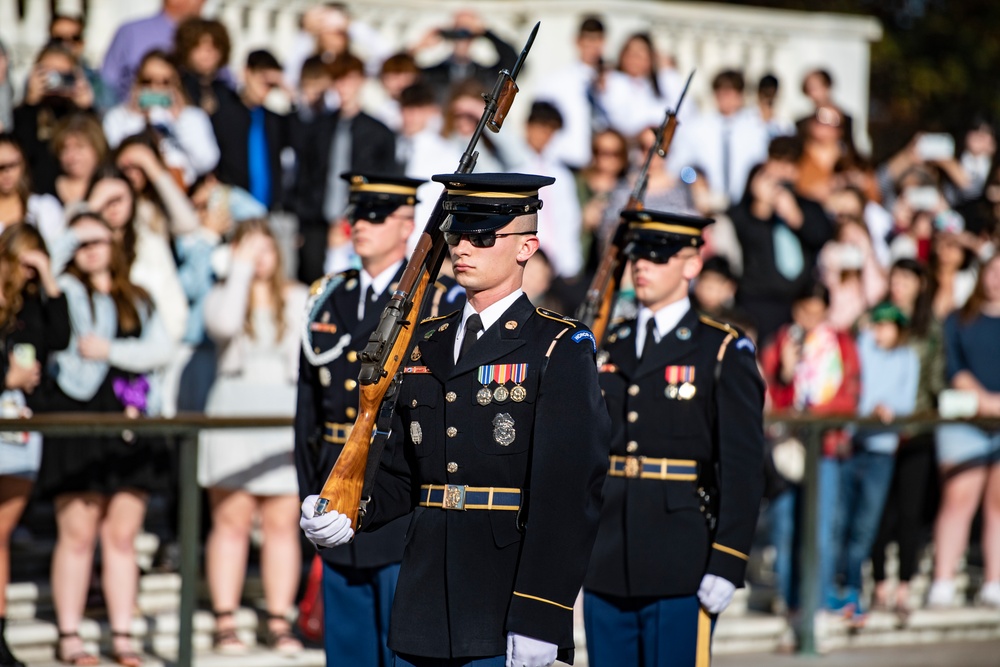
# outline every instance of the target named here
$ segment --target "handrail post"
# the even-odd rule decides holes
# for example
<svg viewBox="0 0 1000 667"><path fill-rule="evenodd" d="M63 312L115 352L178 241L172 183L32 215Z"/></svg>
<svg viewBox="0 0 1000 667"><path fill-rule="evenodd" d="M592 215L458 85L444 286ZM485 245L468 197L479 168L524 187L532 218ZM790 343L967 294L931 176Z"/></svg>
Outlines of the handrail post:
<svg viewBox="0 0 1000 667"><path fill-rule="evenodd" d="M803 506L798 514L798 531L801 538L801 563L799 585L801 604L798 634L800 654L814 656L818 654L816 631L816 618L821 606L821 576L819 540L820 518L820 490L821 476L819 472L822 433L823 429L815 425L807 425L805 429L804 438L806 446L804 474L801 489L801 499Z"/></svg>
<svg viewBox="0 0 1000 667"><path fill-rule="evenodd" d="M180 453L179 498L180 504L178 534L180 542L180 572L181 580L177 663L177 667L193 667L193 619L196 608L199 572L198 561L199 555L200 493L197 480L198 460L198 429L189 429L182 434L180 440Z"/></svg>

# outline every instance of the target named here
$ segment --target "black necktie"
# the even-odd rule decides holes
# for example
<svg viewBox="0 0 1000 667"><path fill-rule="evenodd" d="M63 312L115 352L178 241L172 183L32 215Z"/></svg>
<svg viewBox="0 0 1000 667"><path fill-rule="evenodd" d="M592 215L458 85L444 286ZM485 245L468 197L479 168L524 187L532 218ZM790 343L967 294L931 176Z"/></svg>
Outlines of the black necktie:
<svg viewBox="0 0 1000 667"><path fill-rule="evenodd" d="M647 321L645 328L645 337L640 359L642 359L653 346L655 343L656 323L654 317L650 317Z"/></svg>
<svg viewBox="0 0 1000 667"><path fill-rule="evenodd" d="M478 333L483 330L483 325L482 320L479 314L473 314L467 320L465 326L465 330L460 352L459 357L461 359L478 339Z"/></svg>
<svg viewBox="0 0 1000 667"><path fill-rule="evenodd" d="M368 286L362 306L362 311L361 315L362 319L367 314L369 305L375 301L376 297L373 284Z"/></svg>

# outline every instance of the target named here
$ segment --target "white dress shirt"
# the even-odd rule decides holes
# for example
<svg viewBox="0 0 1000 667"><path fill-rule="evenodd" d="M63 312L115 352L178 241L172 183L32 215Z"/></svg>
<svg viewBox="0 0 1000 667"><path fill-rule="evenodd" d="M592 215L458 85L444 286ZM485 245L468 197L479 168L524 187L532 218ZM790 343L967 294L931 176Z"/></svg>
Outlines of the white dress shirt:
<svg viewBox="0 0 1000 667"><path fill-rule="evenodd" d="M641 356L644 348L646 332L646 324L651 317L655 319L656 325L655 334L656 340L653 342L659 342L664 336L675 328L686 313L690 310L691 304L687 296L680 300L670 304L654 312L645 306L641 306L638 313L636 327L636 349L637 357Z"/></svg>
<svg viewBox="0 0 1000 667"><path fill-rule="evenodd" d="M477 334L477 340L485 333L524 292L519 288L512 293L496 302L479 313L484 328ZM457 363L465 335L466 323L469 317L477 312L467 300L463 312L461 326L456 334L454 349L454 359Z"/></svg>
<svg viewBox="0 0 1000 667"><path fill-rule="evenodd" d="M395 276L404 260L399 260L373 278L366 270L362 269L359 276L360 288L360 294L357 313L359 322L364 318L366 310L366 296L367 290L370 285L374 287L375 298L382 294Z"/></svg>
<svg viewBox="0 0 1000 667"><path fill-rule="evenodd" d="M727 118L715 111L701 113L685 125L683 132L678 132L668 157L668 169L675 174L685 167L700 167L706 174L709 186L713 191L725 193L731 203L738 203L742 198L750 170L757 164L766 161L769 141L768 130L758 114L748 109L743 109ZM725 156L726 135L728 135L728 160ZM728 188L725 166L728 162Z"/></svg>
<svg viewBox="0 0 1000 667"><path fill-rule="evenodd" d="M588 98L588 90L597 75L596 69L578 60L546 78L536 91L536 100L549 102L558 109L563 119L563 128L556 133L552 143L552 156L573 168L584 168L591 162L592 116L591 104Z"/></svg>

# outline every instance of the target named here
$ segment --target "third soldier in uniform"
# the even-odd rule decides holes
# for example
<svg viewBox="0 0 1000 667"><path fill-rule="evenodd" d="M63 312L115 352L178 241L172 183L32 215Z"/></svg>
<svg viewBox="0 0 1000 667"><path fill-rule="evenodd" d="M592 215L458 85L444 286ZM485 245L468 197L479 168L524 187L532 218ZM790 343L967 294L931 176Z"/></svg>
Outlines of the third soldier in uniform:
<svg viewBox="0 0 1000 667"><path fill-rule="evenodd" d="M299 487L303 496L321 488L339 455L357 415L359 400L356 381L360 368L358 351L363 349L405 267L406 242L413 229L417 188L423 181L392 176L344 174L350 184L349 207L345 215L352 225L351 239L362 268L322 278L312 287L300 366L299 391L295 427ZM392 659L387 644L389 613L403 552L403 536L406 524L404 520L390 523L378 531L361 537L349 545L320 551L323 561L324 641L328 664L358 667L389 667ZM444 293L442 283L432 286L427 315L434 315Z"/></svg>
<svg viewBox="0 0 1000 667"><path fill-rule="evenodd" d="M584 613L590 666L700 667L709 665L711 635L717 615L728 606L737 587L742 586L763 487L763 384L757 369L753 343L734 328L697 314L688 298L689 285L701 269L702 230L711 220L650 211L625 211L629 226L625 254L632 263L632 276L639 308L637 318L609 326L607 343L598 356L600 381L614 426L599 532L585 583Z"/></svg>

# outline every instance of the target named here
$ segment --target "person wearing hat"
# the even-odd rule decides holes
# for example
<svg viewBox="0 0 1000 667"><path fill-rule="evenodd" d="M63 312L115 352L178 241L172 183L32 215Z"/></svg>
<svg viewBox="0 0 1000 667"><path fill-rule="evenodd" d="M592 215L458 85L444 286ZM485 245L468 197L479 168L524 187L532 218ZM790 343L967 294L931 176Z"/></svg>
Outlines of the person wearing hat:
<svg viewBox="0 0 1000 667"><path fill-rule="evenodd" d="M837 572L829 571L828 575L842 575L824 583L824 590L831 591L831 599L825 601L827 606L844 614L854 626L863 626L866 616L862 601L862 567L868 558L877 535L886 499L891 485L899 439L899 432L865 428L855 435L851 455L840 462L840 485L834 522L834 538L832 558L837 566ZM868 324L857 337L861 382L857 414L863 417L874 417L885 424L912 413L916 406L921 364L916 350L906 343L910 319L892 302L882 302L868 312ZM837 578L844 583L837 591Z"/></svg>
<svg viewBox="0 0 1000 667"><path fill-rule="evenodd" d="M554 179L524 174L452 174L433 177L446 188L442 228L457 282L467 290L466 306L447 315L421 321L405 361L392 432L360 529L367 531L412 511L388 639L398 667L418 665L546 667L557 659L573 661L573 610L596 532L611 426L598 384L594 336L583 324L532 305L521 289L524 266L538 248L536 212L541 205L537 191ZM301 525L309 539L320 545L342 544L353 536L348 518L333 512L313 517L314 495L304 502Z"/></svg>
<svg viewBox="0 0 1000 667"><path fill-rule="evenodd" d="M647 210L622 212L628 224L624 254L631 262L631 273L639 308L636 318L613 323L597 360L601 385L614 426L599 531L584 586L584 612L589 664L593 667L613 665L707 665L714 622L743 582L763 488L763 389L752 341L734 327L697 314L688 298L690 284L701 269L702 230L711 219Z"/></svg>
<svg viewBox="0 0 1000 667"><path fill-rule="evenodd" d="M306 329L303 334L295 427L295 455L300 492L303 497L322 488L341 451L356 418L359 402L357 379L360 369L359 352L364 348L405 267L406 242L413 229L416 190L424 181L396 176L350 173L341 175L349 184L348 206L345 216L351 225L351 241L362 268L327 276L313 284L308 302ZM342 547L320 550L323 562L324 641L328 664L386 667L392 663L387 644L389 612L403 551L404 519ZM447 287L437 282L431 290L427 314L435 314Z"/></svg>

